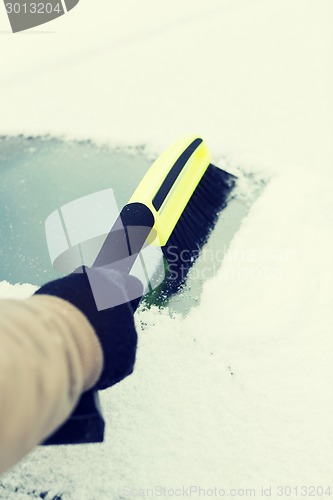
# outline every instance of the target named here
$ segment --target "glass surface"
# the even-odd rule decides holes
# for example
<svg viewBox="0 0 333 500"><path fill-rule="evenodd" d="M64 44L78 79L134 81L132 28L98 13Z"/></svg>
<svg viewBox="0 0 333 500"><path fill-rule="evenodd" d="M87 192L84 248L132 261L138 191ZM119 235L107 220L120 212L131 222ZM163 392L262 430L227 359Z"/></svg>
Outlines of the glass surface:
<svg viewBox="0 0 333 500"><path fill-rule="evenodd" d="M64 205L77 199L109 188L113 189L117 204L120 208L127 202L153 161L146 156L143 149L124 150L98 146L91 142L70 142L52 138L18 137L0 137L0 280L6 280L11 283L28 282L37 286L61 276L60 272L52 268L45 235L45 222L50 214ZM169 301L170 310L185 313L198 303L204 282L216 274L222 263L223 256L248 209L247 205L236 199L232 199L225 210L221 213L216 226L205 247L205 256L201 255L191 269L184 289ZM156 293L147 301L159 304L165 303Z"/></svg>
<svg viewBox="0 0 333 500"><path fill-rule="evenodd" d="M113 188L117 202L120 207L126 203L152 162L140 150L126 151L97 146L90 142L67 142L51 138L2 137L0 143L0 280L6 280L11 283L28 282L38 286L61 275L52 269L45 237L45 220L55 210L67 203L81 197L109 188Z"/></svg>

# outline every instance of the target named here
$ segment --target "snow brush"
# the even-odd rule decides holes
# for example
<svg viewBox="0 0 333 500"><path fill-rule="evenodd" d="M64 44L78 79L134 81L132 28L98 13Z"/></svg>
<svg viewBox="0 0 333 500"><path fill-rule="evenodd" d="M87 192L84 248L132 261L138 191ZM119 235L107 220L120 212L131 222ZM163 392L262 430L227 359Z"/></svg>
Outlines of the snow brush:
<svg viewBox="0 0 333 500"><path fill-rule="evenodd" d="M176 293L185 281L187 274L214 226L221 211L226 205L236 181L234 176L212 165L209 151L203 139L192 136L178 141L165 151L154 163L146 174L109 232L94 262L94 267L107 266L129 274L139 254L147 242L161 246L167 266L172 264L172 273L167 274L161 289L166 296ZM97 390L84 393L71 416L44 444L76 444L100 442L104 440L104 422L100 408ZM182 255L183 251L187 252L186 262L183 262Z"/></svg>

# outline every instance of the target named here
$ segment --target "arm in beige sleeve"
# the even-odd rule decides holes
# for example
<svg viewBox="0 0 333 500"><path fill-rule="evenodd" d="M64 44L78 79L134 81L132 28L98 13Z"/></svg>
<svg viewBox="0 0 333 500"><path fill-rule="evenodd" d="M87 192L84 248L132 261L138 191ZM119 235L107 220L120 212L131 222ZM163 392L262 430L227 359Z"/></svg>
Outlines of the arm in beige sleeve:
<svg viewBox="0 0 333 500"><path fill-rule="evenodd" d="M43 295L37 295L25 300L0 300L0 474L19 460L58 428L70 415L82 393L94 386L101 374L103 363L102 349L91 325L82 313L70 303L59 298Z"/></svg>

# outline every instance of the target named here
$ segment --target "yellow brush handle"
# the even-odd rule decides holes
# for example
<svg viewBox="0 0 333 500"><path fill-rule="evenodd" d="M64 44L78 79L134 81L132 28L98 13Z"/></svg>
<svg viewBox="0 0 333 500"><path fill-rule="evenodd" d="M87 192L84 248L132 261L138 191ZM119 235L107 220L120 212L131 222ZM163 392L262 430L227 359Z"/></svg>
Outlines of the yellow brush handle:
<svg viewBox="0 0 333 500"><path fill-rule="evenodd" d="M196 136L191 136L179 140L166 150L153 164L131 197L129 203L144 203L152 212L155 219L154 229L158 235L153 243L163 247L167 242L179 219L186 207L201 179L210 164L210 153L204 141Z"/></svg>

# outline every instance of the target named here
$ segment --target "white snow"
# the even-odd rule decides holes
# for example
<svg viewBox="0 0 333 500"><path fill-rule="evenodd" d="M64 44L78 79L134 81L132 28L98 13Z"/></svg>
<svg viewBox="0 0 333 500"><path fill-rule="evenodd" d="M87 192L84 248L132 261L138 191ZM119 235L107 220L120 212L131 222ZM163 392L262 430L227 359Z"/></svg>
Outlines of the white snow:
<svg viewBox="0 0 333 500"><path fill-rule="evenodd" d="M74 11L46 26L19 35L0 34L2 45L0 57L0 134L51 134L79 138L86 137L115 145L145 144L157 153L180 135L196 132L206 138L218 165L221 158L247 172L271 178L268 186L253 207L236 236L218 275L205 284L200 304L187 318L171 317L154 309L136 316L147 325L141 333L135 375L102 395L108 430L106 443L79 448L39 449L2 479L8 490L0 490L0 498L28 499L28 491L50 491L48 498L62 492L64 499L105 499L122 498L139 496L140 489L160 486L172 489L197 485L206 488L244 488L235 498L245 497L245 488L254 488L260 498L262 485L272 485L271 498L280 498L276 486L332 486L333 438L332 416L333 346L333 269L332 76L332 25L333 5L330 0L188 0L111 2L103 0L94 3L82 0ZM29 294L33 289L1 284L0 296ZM200 498L204 494L193 491L192 498ZM0 24L8 23L1 11Z"/></svg>
<svg viewBox="0 0 333 500"><path fill-rule="evenodd" d="M0 297L7 299L22 299L27 298L33 294L37 289L39 287L29 284L19 284L13 285L6 281L0 281Z"/></svg>

